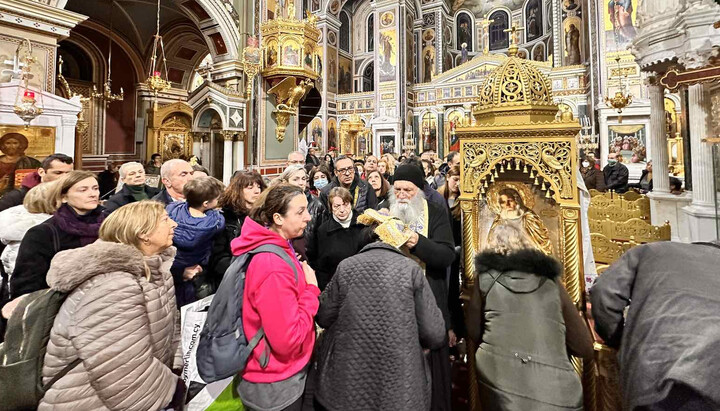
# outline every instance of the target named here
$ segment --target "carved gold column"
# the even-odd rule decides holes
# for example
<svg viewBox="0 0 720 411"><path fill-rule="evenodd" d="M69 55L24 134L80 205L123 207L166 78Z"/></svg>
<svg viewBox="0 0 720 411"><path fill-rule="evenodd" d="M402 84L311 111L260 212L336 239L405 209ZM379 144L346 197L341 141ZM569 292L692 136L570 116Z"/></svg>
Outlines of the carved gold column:
<svg viewBox="0 0 720 411"><path fill-rule="evenodd" d="M463 261L463 288L464 300L468 301L470 292L476 281L474 262L475 254L474 228L473 207L473 201L469 200L461 201L462 221ZM478 380L475 359L475 353L478 347L478 343L468 338L466 339L467 345L468 365L469 379L469 401L470 409L474 411L481 411L478 386ZM473 320L466 316L466 320Z"/></svg>
<svg viewBox="0 0 720 411"><path fill-rule="evenodd" d="M579 207L573 206L562 206L562 224L563 234L562 238L563 246L563 259L565 270L563 279L566 289L572 300L578 309L583 309L582 304L584 301L584 283L580 280L584 277L582 271L580 253L581 245L579 235L580 228L579 221Z"/></svg>

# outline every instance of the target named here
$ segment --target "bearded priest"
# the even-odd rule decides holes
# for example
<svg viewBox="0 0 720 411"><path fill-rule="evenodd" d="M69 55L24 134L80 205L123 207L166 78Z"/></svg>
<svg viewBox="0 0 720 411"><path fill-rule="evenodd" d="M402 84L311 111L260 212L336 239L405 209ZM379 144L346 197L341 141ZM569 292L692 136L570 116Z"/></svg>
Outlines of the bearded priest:
<svg viewBox="0 0 720 411"><path fill-rule="evenodd" d="M420 265L433 292L437 304L443 315L446 331L449 331L451 326L448 301L448 268L455 259L454 243L451 226L445 210L426 200L422 190L424 182L422 171L414 165L401 165L395 171L393 187L389 194L390 214L402 221L410 232L410 237L401 250ZM432 377L432 411L451 410L451 373L449 357L449 347L447 339L442 348L430 351L429 360Z"/></svg>

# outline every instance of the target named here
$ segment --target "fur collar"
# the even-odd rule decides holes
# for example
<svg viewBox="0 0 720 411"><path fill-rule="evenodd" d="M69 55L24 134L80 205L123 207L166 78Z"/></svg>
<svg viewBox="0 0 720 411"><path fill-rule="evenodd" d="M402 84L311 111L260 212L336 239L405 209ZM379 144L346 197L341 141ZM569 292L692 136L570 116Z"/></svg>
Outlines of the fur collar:
<svg viewBox="0 0 720 411"><path fill-rule="evenodd" d="M525 249L506 255L501 254L491 251L485 251L477 255L475 261L476 272L479 274L491 270L495 270L500 272L515 271L531 273L553 279L557 278L561 275L563 268L559 261L535 249Z"/></svg>
<svg viewBox="0 0 720 411"><path fill-rule="evenodd" d="M84 247L63 251L57 254L53 259L47 274L47 282L51 289L63 292L69 292L76 288L86 281L98 275L117 272L130 274L137 277L144 277L146 273L146 263L152 274L159 269L163 261L172 260L175 254L175 250L173 246L156 256L145 257L135 246L99 240Z"/></svg>

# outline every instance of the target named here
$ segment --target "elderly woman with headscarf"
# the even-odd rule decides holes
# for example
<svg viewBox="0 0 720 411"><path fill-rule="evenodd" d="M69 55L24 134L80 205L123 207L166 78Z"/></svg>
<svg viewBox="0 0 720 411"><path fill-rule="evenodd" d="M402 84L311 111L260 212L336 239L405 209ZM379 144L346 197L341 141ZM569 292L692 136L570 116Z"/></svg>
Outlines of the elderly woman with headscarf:
<svg viewBox="0 0 720 411"><path fill-rule="evenodd" d="M588 359L593 357L592 340L588 329L561 283L562 266L558 261L535 248L532 241L513 225L503 224L496 227L486 250L478 255L475 263L477 276L467 311L468 336L480 344L475 354L482 408L488 410L583 410L583 392L580 379L569 358L569 354Z"/></svg>

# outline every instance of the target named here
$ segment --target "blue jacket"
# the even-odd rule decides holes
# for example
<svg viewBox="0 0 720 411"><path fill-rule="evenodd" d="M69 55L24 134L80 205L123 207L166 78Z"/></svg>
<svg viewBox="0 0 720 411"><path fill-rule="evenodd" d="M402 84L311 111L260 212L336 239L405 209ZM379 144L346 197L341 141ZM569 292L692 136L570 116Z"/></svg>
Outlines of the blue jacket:
<svg viewBox="0 0 720 411"><path fill-rule="evenodd" d="M168 205L166 209L171 219L175 221L178 225L174 233L173 243L177 248L177 253L174 265L184 268L198 264L205 267L208 263L211 251L213 238L223 230L225 225L225 220L222 214L217 210L210 210L206 212L206 217L202 218L197 218L190 215L189 208L186 202L173 202Z"/></svg>

